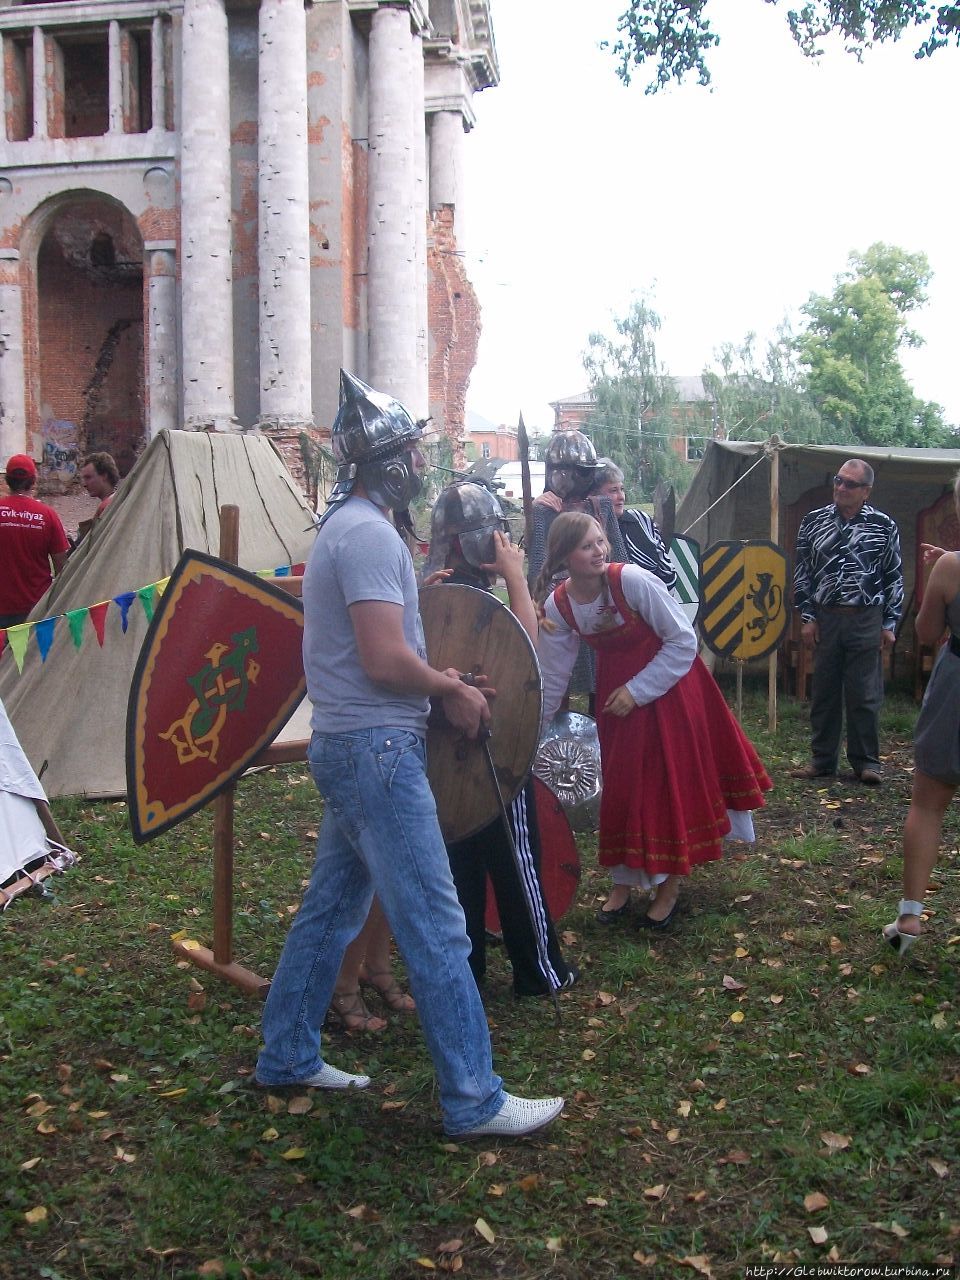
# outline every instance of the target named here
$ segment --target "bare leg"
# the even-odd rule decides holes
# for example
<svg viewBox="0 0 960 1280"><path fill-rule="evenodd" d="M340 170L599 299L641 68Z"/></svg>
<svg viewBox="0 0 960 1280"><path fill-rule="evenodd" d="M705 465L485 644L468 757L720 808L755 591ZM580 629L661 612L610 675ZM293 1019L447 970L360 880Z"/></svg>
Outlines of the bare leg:
<svg viewBox="0 0 960 1280"><path fill-rule="evenodd" d="M390 927L378 898L374 897L368 919L359 937L365 941L365 950L356 975L358 982L374 989L389 1008L397 1012L413 1012L416 1007L413 998L402 990L394 977L392 968Z"/></svg>
<svg viewBox="0 0 960 1280"><path fill-rule="evenodd" d="M346 948L330 1006L333 1017L347 1030L368 1031L374 1032L383 1030L387 1024L385 1020L370 1013L363 1001L360 991L360 971L372 937L375 945L378 931L381 927L386 929L386 941L389 946L389 931L378 900L374 898L366 922L358 935Z"/></svg>
<svg viewBox="0 0 960 1280"><path fill-rule="evenodd" d="M957 787L947 785L919 771L915 771L910 808L905 822L903 836L903 898L908 901L922 902L928 887L930 876L936 861L945 812L953 797ZM900 933L919 935L921 928L920 916L911 914L899 916L897 923Z"/></svg>
<svg viewBox="0 0 960 1280"><path fill-rule="evenodd" d="M608 898L603 907L604 911L609 913L622 909L629 899L632 887L628 884L621 884L615 883L612 887Z"/></svg>

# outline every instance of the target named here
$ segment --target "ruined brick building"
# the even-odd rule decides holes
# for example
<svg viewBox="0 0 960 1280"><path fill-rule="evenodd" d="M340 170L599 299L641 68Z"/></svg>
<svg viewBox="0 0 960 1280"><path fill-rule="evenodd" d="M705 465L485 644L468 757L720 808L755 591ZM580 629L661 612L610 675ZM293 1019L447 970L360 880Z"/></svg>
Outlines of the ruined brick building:
<svg viewBox="0 0 960 1280"><path fill-rule="evenodd" d="M165 428L233 430L255 428L272 433L290 457L303 430L329 426L336 411L340 365L399 397L416 415L429 415L455 441L462 435L466 385L476 357L480 313L458 247L458 182L475 92L497 84L499 74L487 0L0 0L3 131L0 137L0 458L24 450L40 458L48 484L69 477L76 454L105 447L127 471L148 438Z"/></svg>

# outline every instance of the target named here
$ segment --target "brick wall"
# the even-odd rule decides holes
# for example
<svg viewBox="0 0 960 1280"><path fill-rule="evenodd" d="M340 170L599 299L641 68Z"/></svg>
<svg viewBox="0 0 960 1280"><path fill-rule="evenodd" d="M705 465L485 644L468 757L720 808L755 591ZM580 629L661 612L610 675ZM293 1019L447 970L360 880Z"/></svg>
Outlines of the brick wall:
<svg viewBox="0 0 960 1280"><path fill-rule="evenodd" d="M452 206L442 206L429 218L427 260L430 343L429 366L429 396L431 412L451 443L455 466L462 467L465 463L462 439L465 433L465 404L470 376L476 363L481 326L479 301L467 276L462 259L456 253L457 245Z"/></svg>
<svg viewBox="0 0 960 1280"><path fill-rule="evenodd" d="M39 405L31 403L28 430L42 432L45 420L72 425L79 455L96 448L112 452L124 474L131 467L144 439L142 244L132 222L107 202L83 201L60 212L43 239L37 261L35 329L28 327L29 369L39 390ZM72 434L63 426L59 434L64 438Z"/></svg>

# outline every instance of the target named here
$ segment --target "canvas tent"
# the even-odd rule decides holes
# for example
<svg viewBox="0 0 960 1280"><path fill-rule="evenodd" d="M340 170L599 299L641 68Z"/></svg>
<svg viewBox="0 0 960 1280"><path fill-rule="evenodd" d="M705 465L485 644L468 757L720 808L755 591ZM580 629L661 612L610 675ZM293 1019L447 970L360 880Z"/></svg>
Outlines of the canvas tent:
<svg viewBox="0 0 960 1280"><path fill-rule="evenodd" d="M912 600L916 573L918 515L950 491L960 466L960 450L922 449L889 449L863 446L786 444L774 436L765 443L711 441L677 513L676 528L699 542L703 551L719 540L770 539L773 502L771 480L775 470L779 534L776 540L787 555L792 575L795 532L800 517L808 510L832 501L831 479L841 465L851 458L863 458L876 472L871 504L895 518L900 531L907 605ZM900 635L905 627L912 645L910 622L902 624Z"/></svg>
<svg viewBox="0 0 960 1280"><path fill-rule="evenodd" d="M128 691L148 621L142 597L130 601L125 634L116 598L169 577L185 548L219 554L219 508L230 503L239 507L239 564L250 571L271 570L304 562L314 541L314 517L268 437L252 433L206 433L163 431L150 444L102 518L69 559L64 570L30 616L31 623L56 616L53 638L44 662L35 631L30 635L20 675L9 647L0 656L0 695L24 751L50 798L69 795L116 796L125 794L124 734ZM103 615L103 645L99 645L92 618L85 618L78 648L65 614L110 601ZM308 737L302 715L289 725L287 736Z"/></svg>

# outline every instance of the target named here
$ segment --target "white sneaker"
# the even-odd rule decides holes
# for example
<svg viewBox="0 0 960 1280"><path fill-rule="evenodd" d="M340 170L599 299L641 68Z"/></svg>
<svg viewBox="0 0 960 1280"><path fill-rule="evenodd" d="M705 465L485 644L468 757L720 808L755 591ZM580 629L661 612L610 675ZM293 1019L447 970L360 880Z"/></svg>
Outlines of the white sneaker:
<svg viewBox="0 0 960 1280"><path fill-rule="evenodd" d="M564 1099L560 1097L537 1099L523 1099L504 1092L502 1106L488 1121L473 1128L450 1135L458 1139L486 1136L521 1137L544 1128L560 1115L564 1106Z"/></svg>
<svg viewBox="0 0 960 1280"><path fill-rule="evenodd" d="M326 1063L321 1071L303 1080L295 1082L301 1086L331 1090L344 1090L349 1088L366 1089L371 1083L371 1078L364 1074L351 1074L336 1068Z"/></svg>

